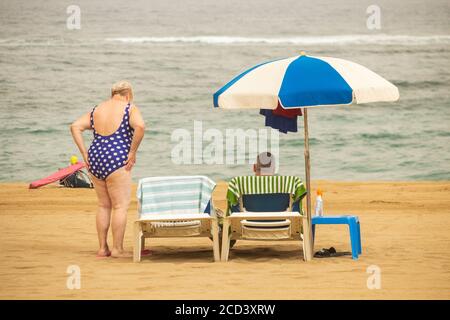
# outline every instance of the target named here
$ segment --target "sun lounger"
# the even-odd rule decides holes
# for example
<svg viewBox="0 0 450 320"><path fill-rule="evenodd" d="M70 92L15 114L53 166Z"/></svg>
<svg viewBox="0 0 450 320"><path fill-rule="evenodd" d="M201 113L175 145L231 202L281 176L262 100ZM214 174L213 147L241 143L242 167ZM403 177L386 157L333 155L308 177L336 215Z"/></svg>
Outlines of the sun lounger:
<svg viewBox="0 0 450 320"><path fill-rule="evenodd" d="M288 176L243 176L233 178L229 183L227 195L228 207L226 216L223 220L222 245L221 260L227 262L229 254L231 240L302 240L302 221L304 217L301 207L301 201L306 194L306 190L299 177Z"/></svg>
<svg viewBox="0 0 450 320"><path fill-rule="evenodd" d="M174 176L172 177L153 177L141 179L137 187L138 209L138 216L134 226L134 261L138 263L141 259L141 253L145 246L145 238L180 237L212 237L214 260L220 261L218 229L217 219L212 206L211 196L216 184L206 176Z"/></svg>

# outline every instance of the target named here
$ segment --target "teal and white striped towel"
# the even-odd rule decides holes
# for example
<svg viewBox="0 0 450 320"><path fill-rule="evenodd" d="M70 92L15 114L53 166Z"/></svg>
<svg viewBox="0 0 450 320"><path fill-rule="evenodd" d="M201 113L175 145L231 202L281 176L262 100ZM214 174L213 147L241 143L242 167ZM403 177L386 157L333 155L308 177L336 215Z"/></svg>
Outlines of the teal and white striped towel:
<svg viewBox="0 0 450 320"><path fill-rule="evenodd" d="M165 176L163 177L150 177L139 180L137 191L137 197L140 205L140 209L139 213L141 218L146 215L159 214L192 214L203 213L209 202L216 184L212 180L205 176Z"/></svg>

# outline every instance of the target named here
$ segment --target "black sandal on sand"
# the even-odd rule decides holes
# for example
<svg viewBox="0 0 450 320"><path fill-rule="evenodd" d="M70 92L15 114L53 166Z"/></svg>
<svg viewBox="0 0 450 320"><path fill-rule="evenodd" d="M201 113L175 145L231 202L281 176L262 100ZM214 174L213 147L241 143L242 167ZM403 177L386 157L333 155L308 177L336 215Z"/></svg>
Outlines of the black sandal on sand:
<svg viewBox="0 0 450 320"><path fill-rule="evenodd" d="M330 247L329 249L324 248L314 254L314 257L319 258L340 257L339 256L351 255L351 253L349 252L340 252L338 253L334 247Z"/></svg>

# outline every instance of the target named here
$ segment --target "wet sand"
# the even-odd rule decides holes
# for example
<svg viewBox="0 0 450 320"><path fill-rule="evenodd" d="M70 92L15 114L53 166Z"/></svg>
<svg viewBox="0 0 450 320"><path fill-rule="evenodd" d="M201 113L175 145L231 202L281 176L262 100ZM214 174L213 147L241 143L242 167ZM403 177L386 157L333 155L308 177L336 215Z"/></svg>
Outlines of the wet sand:
<svg viewBox="0 0 450 320"><path fill-rule="evenodd" d="M213 263L211 243L208 239L167 239L147 240L148 245L154 250L154 254L137 264L128 259L96 259L97 240L95 226L95 213L96 199L94 190L78 189L66 189L50 186L30 191L25 183L0 183L0 299L251 299L450 299L450 182L344 182L314 181L313 189L319 186L324 190L325 214L356 214L361 220L363 253L356 262L349 256L314 260L308 263L302 260L301 242L261 242L239 241L230 253L230 262ZM339 251L350 251L348 232L346 226L318 226L315 249L333 246ZM69 290L66 285L68 276L66 272L69 265L78 265L81 271L81 289ZM377 265L381 271L381 289L367 289L367 267ZM132 223L136 216L136 198L130 208L125 243L127 250L132 250ZM219 184L214 195L215 206L224 206L225 184Z"/></svg>

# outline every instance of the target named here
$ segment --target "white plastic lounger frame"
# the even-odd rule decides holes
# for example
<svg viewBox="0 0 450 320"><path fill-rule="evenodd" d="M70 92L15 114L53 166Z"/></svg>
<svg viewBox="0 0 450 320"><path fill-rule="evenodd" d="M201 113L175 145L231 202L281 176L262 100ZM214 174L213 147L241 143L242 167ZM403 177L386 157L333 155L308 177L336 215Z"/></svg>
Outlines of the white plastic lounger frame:
<svg viewBox="0 0 450 320"><path fill-rule="evenodd" d="M168 176L166 177L154 177L141 179L137 188L138 206L138 217L134 224L134 250L133 259L135 263L141 261L141 253L145 246L145 238L190 237L205 237L212 238L214 261L220 261L219 235L218 222L212 204L211 195L216 183L204 176ZM203 212L209 202L211 215Z"/></svg>
<svg viewBox="0 0 450 320"><path fill-rule="evenodd" d="M228 261L231 240L258 240L265 241L298 240L302 241L304 260L306 260L305 251L305 244L301 232L302 220L306 217L297 212L290 211L276 212L249 212L244 209L240 198L240 207L242 212L235 212L223 219L222 245L221 260ZM247 221L250 220L268 220L268 223L262 222ZM271 220L286 220L279 222L269 222ZM272 228L266 228L262 227L263 223ZM230 233L225 231L230 229ZM291 210L292 202L289 209Z"/></svg>

